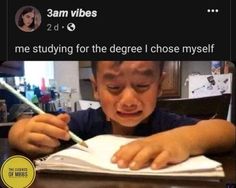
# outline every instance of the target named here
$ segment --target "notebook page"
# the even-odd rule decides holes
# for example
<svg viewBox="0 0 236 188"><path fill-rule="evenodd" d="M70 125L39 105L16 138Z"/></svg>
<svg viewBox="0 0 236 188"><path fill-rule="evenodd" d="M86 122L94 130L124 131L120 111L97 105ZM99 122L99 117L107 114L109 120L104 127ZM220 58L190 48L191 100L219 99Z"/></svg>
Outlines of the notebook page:
<svg viewBox="0 0 236 188"><path fill-rule="evenodd" d="M75 166L89 168L93 168L109 170L119 170L119 169L116 164L111 163L111 158L113 154L117 151L120 146L134 140L134 139L110 135L100 135L102 136L97 136L90 139L86 141L87 145L89 145L89 148L84 150L85 149L81 150L81 146L78 144L76 144L68 148L51 155L44 161L39 165L44 165L44 166L48 165L53 166L57 165L64 166L66 165L71 166Z"/></svg>
<svg viewBox="0 0 236 188"><path fill-rule="evenodd" d="M166 168L154 171L148 167L140 170L134 171L127 169L121 169L117 167L117 165L110 162L113 154L118 150L120 146L134 140L134 138L127 138L118 136L110 135L101 135L92 138L86 141L89 147L89 151L82 151L75 147L77 146L72 146L71 148L64 150L52 155L47 161L47 163L55 164L66 164L74 166L82 167L90 169L92 168L99 170L116 171L122 173L127 172L125 173L147 174L155 172L156 173L166 173L179 172L202 171L213 170L221 166L221 164L208 158L204 156L200 156L192 157L185 161L179 164L173 165Z"/></svg>

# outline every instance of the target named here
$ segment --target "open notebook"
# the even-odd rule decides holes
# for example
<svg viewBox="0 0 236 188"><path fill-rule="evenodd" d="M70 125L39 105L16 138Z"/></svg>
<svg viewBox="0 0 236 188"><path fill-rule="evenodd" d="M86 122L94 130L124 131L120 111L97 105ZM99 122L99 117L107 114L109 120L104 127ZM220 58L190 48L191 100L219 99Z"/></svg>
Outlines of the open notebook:
<svg viewBox="0 0 236 188"><path fill-rule="evenodd" d="M78 144L73 145L70 147L50 155L47 157L38 159L34 161L36 166L36 171L68 171L87 172L109 174L125 175L160 176L176 176L209 177L224 177L223 169L221 163L210 159L204 156L200 156L192 157L185 161L179 164L169 166L163 169L157 170L153 170L148 167L138 170L121 169L117 167L117 165L110 162L113 154L118 150L120 146L125 144L133 140L139 138L133 138L123 137L115 135L100 135L87 140L85 141L89 147L88 149L85 149Z"/></svg>

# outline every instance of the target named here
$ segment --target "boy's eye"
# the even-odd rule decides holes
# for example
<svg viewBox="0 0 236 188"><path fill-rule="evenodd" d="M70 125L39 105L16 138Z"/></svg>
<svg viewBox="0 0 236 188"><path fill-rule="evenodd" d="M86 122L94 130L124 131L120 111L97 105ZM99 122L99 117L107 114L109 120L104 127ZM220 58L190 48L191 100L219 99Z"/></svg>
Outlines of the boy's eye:
<svg viewBox="0 0 236 188"><path fill-rule="evenodd" d="M108 89L109 90L113 92L116 92L120 91L121 87L119 86L112 85L108 85L107 87Z"/></svg>
<svg viewBox="0 0 236 188"><path fill-rule="evenodd" d="M150 86L149 84L140 84L136 85L136 87L137 90L143 91L147 90Z"/></svg>

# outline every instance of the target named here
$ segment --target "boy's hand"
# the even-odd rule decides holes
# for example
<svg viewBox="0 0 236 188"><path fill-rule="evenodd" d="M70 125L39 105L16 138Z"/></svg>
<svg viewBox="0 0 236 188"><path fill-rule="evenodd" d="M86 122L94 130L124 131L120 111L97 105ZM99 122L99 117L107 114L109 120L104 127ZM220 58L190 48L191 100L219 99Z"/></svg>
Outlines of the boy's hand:
<svg viewBox="0 0 236 188"><path fill-rule="evenodd" d="M134 141L123 146L113 155L112 160L113 163L117 163L118 167L123 168L129 168L133 170L136 170L144 167L149 166L153 169L159 169L164 167L170 164L175 164L183 161L189 157L190 153L187 145L182 138L170 132L161 133L157 134L141 139Z"/></svg>
<svg viewBox="0 0 236 188"><path fill-rule="evenodd" d="M13 134L9 133L9 140L12 145L21 150L29 154L34 154L32 155L40 154L44 154L53 152L60 144L59 139L64 140L69 140L70 137L68 131L68 127L67 123L69 122L70 118L68 114L61 114L56 116L49 114L41 114L34 117L30 119L23 119L16 123L15 128L13 125Z"/></svg>

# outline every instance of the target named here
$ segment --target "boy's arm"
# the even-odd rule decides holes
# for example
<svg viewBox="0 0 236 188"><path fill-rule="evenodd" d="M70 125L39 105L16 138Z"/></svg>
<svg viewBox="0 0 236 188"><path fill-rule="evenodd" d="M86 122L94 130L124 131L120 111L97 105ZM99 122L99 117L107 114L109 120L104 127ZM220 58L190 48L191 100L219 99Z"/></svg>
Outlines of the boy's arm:
<svg viewBox="0 0 236 188"><path fill-rule="evenodd" d="M214 119L210 120L203 120L199 122L194 126L182 127L178 128L173 131L183 137L183 140L185 140L185 143L189 148L190 155L195 155L207 153L216 153L221 152L228 151L234 147L235 143L235 130L236 132L235 126L231 123L227 121L218 119Z"/></svg>
<svg viewBox="0 0 236 188"><path fill-rule="evenodd" d="M54 116L49 114L44 114L38 115L32 118L22 119L16 122L9 131L8 138L10 146L21 151L30 155L34 155L50 153L54 151L60 144L59 139L64 140L69 140L68 128L67 123L69 120L69 116L66 114L62 114L58 116Z"/></svg>
<svg viewBox="0 0 236 188"><path fill-rule="evenodd" d="M138 169L143 167L147 165L151 165L151 168L156 169L162 168L169 164L173 164L181 162L185 160L192 155L196 155L213 152L220 152L227 151L233 148L235 144L235 126L232 124L224 120L214 119L216 120L203 120L199 122L194 126L184 126L160 133L155 134L151 136L132 142L126 145L121 147L114 155L111 162L117 163L119 167L124 168L128 167L132 169Z"/></svg>

